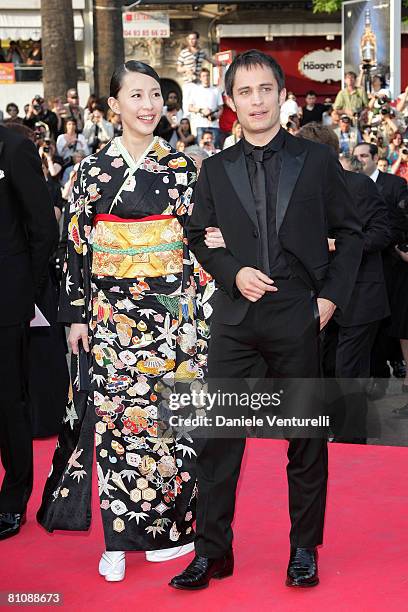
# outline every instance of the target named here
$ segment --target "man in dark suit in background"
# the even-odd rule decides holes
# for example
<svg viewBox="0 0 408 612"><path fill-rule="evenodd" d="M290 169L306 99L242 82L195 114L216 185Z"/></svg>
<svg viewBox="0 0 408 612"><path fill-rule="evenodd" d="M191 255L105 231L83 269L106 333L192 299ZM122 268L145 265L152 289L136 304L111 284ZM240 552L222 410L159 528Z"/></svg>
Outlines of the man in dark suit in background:
<svg viewBox="0 0 408 612"><path fill-rule="evenodd" d="M364 239L363 254L355 284L348 307L342 312L337 312L327 326L324 338L323 370L326 377L338 377L342 392L335 411L336 422L331 425L337 441L365 442L366 434L367 401L365 390L366 380L370 375L370 364L371 350L380 321L389 315L389 306L385 283L381 253L390 244L391 234L387 207L376 186L371 179L363 174L359 174L363 166L357 159L350 156L342 156L341 163L345 171L345 181L354 202L362 224ZM331 146L336 155L340 154L337 136L331 128L316 123L312 123L300 129L298 136ZM336 248L335 241L329 237L330 250L333 254Z"/></svg>
<svg viewBox="0 0 408 612"><path fill-rule="evenodd" d="M320 378L319 334L338 308L345 311L352 292L362 252L361 227L345 184L342 170L335 156L328 147L293 137L280 128L280 107L286 96L282 69L273 58L253 49L236 57L226 75L226 92L243 128L244 137L238 144L203 162L194 197L195 204L188 229L190 247L205 270L213 276L219 285L213 313L209 354L209 378L242 379L249 377L261 358L267 363L269 376L280 378ZM208 439L197 459L198 488L196 557L183 573L171 580L171 587L192 590L206 587L213 577L226 577L233 573L232 530L236 489L246 439L234 439ZM291 520L291 552L287 577L287 586L315 586L318 582L316 547L322 542L327 480L327 446L325 440L316 438L291 438L288 452L289 509ZM209 249L205 243L207 227L219 227L227 248ZM338 244L335 256L330 262L327 238L332 231Z"/></svg>
<svg viewBox="0 0 408 612"><path fill-rule="evenodd" d="M0 540L17 534L25 517L25 510L32 488L33 471L32 454L32 436L28 402L26 401L27 365L27 334L29 322L34 315L35 300L47 278L48 260L58 239L56 219L43 174L40 157L33 143L14 131L0 126L0 251L2 294L0 300L0 451L5 474L0 493Z"/></svg>
<svg viewBox="0 0 408 612"><path fill-rule="evenodd" d="M395 255L394 246L404 240L404 233L407 229L405 217L397 205L408 196L407 183L400 177L379 171L377 167L378 157L378 147L374 144L361 143L355 147L353 153L363 165L363 173L375 183L388 208L389 224L391 235L389 247L383 250L382 254L383 258L384 274L389 299L393 289L393 269L399 258ZM373 347L371 359L371 369L372 383L368 389L369 394L372 399L379 399L384 396L388 384L387 380L390 376L390 370L386 361L390 361L393 367L394 375L404 378L405 372L401 366L402 356L400 346L397 339L389 337L388 332L392 318L392 311L391 317L385 320L379 327Z"/></svg>

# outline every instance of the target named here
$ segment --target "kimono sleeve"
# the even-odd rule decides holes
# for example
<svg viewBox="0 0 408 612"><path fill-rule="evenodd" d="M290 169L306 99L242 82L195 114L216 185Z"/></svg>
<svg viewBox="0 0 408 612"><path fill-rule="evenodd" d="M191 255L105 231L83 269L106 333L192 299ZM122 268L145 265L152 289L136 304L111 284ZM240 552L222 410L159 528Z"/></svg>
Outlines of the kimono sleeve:
<svg viewBox="0 0 408 612"><path fill-rule="evenodd" d="M186 165L183 169L183 172L176 173L176 185L178 193L178 197L174 206L174 213L185 230L188 219L191 214L193 193L197 178L197 169L195 164L192 159L186 156L183 156Z"/></svg>
<svg viewBox="0 0 408 612"><path fill-rule="evenodd" d="M88 241L92 226L92 213L90 195L86 190L86 175L82 163L75 177L71 197L66 211L69 216L68 224L67 247L65 255L61 287L58 320L65 323L87 323L90 294L90 257Z"/></svg>

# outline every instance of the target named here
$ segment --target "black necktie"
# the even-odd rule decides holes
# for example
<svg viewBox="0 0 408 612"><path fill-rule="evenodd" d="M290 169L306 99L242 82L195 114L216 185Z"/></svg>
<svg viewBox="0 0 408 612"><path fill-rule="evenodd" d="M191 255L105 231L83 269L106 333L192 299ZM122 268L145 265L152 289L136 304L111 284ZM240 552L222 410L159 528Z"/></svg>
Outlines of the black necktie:
<svg viewBox="0 0 408 612"><path fill-rule="evenodd" d="M269 276L270 271L269 264L268 242L267 221L266 183L264 166L263 162L264 150L254 148L251 153L253 159L255 163L255 172L253 180L253 192L254 198L260 233L261 245L261 253L262 271Z"/></svg>

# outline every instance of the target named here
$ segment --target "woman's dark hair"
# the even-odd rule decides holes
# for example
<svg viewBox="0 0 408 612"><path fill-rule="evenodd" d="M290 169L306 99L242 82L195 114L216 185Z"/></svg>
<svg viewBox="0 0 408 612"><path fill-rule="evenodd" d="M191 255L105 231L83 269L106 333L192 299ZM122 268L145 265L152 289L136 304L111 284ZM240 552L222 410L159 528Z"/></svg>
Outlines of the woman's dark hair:
<svg viewBox="0 0 408 612"><path fill-rule="evenodd" d="M94 94L90 94L87 101L86 105L85 109L86 107L90 112L92 109L93 104L97 102L97 96Z"/></svg>
<svg viewBox="0 0 408 612"><path fill-rule="evenodd" d="M182 122L187 122L188 124L189 133L191 134L191 125L190 121L187 117L183 117L180 121L180 126Z"/></svg>
<svg viewBox="0 0 408 612"><path fill-rule="evenodd" d="M96 103L93 107L92 112L94 111L98 111L102 113L105 118L105 109L104 105L100 103Z"/></svg>
<svg viewBox="0 0 408 612"><path fill-rule="evenodd" d="M130 60L116 68L112 75L110 83L110 96L116 98L122 86L124 76L129 72L134 72L147 75L153 78L161 87L160 78L155 70L149 64L134 60Z"/></svg>
<svg viewBox="0 0 408 612"><path fill-rule="evenodd" d="M235 79L236 73L239 68L244 68L248 69L257 66L265 66L270 68L277 82L279 92L285 87L285 77L282 68L279 64L273 57L253 48L236 56L226 72L225 79L225 90L228 96L232 98L232 92Z"/></svg>
<svg viewBox="0 0 408 612"><path fill-rule="evenodd" d="M17 111L18 114L19 110L19 109L16 103L10 102L12 103L8 103L6 107L6 112L9 113L9 111L11 108L15 108Z"/></svg>
<svg viewBox="0 0 408 612"><path fill-rule="evenodd" d="M381 88L385 88L386 86L386 82L384 76L380 74L376 74L372 77L372 81L376 78L380 80L380 84Z"/></svg>
<svg viewBox="0 0 408 612"><path fill-rule="evenodd" d="M77 125L77 121L75 117L73 116L69 116L65 118L65 125L69 122L74 123L76 127Z"/></svg>

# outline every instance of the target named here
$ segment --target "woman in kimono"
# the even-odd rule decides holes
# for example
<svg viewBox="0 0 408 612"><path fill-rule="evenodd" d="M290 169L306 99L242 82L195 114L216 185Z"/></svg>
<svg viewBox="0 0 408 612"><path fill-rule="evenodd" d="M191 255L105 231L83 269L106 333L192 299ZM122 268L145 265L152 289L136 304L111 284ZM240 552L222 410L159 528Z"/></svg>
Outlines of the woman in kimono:
<svg viewBox="0 0 408 612"><path fill-rule="evenodd" d="M147 560L158 561L174 558L193 550L194 499L196 492L194 465L195 452L191 439L160 438L157 427L157 410L165 382L174 380L195 381L203 376L208 333L205 320L198 321L193 268L183 230L197 173L193 162L152 134L162 114L163 101L158 76L152 68L140 62L129 61L114 72L111 82L109 107L121 116L123 135L115 138L101 151L84 159L79 166L71 197L68 246L61 291L60 320L71 325L69 340L76 363L73 371L79 371L79 390L75 380L38 516L39 522L47 529L85 530L89 528L91 518L90 501L92 461L95 435L99 492L106 547L99 566L100 573L109 581L123 580L125 569L125 551L146 551ZM86 354L89 358L89 391L81 378L81 362Z"/></svg>

